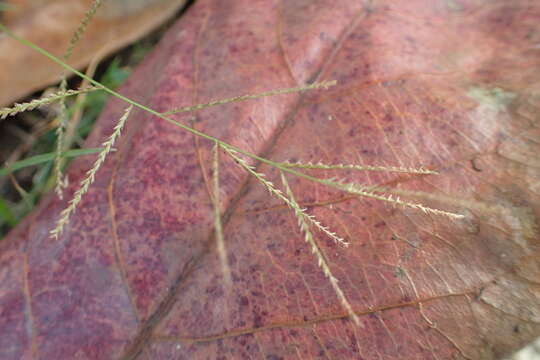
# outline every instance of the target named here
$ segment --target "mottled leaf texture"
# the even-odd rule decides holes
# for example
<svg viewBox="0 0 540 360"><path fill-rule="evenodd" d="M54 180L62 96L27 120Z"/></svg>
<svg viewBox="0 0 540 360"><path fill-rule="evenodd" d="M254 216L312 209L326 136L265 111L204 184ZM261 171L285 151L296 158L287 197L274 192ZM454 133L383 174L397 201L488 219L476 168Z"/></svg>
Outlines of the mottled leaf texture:
<svg viewBox="0 0 540 360"><path fill-rule="evenodd" d="M338 85L326 90L272 97L203 110L197 113L173 115L175 119L253 153L278 161L424 167L440 171L440 176L308 169L309 174L432 194L414 200L466 215L465 219L454 220L347 195L292 176L287 179L299 204L351 244L346 248L314 232L333 273L360 320L361 327L351 321L298 229L294 214L222 152L220 156L220 193L224 236L232 285L226 288L215 243L212 195L212 142L201 140L171 124L134 109L115 153L111 154L59 241L48 236L66 202L50 197L0 245L0 359L499 359L540 334L539 234L540 200L540 81L540 3L530 0L288 1L198 0L169 32L122 89L124 94L159 111L227 97L298 85L317 80L338 80ZM127 104L114 99L105 111L87 145L94 147L108 136ZM69 170L70 184L77 184L94 159L80 157ZM275 184L281 184L278 170L251 162Z"/></svg>

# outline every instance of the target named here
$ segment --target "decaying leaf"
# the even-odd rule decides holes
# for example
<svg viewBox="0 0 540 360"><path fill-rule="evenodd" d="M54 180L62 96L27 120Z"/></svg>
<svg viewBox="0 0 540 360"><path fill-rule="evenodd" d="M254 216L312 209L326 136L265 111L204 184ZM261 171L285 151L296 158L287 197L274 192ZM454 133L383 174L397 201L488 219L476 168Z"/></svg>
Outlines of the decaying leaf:
<svg viewBox="0 0 540 360"><path fill-rule="evenodd" d="M77 46L69 63L78 68L85 66L96 56L104 57L147 33L161 24L185 3L185 0L109 0L104 2L96 17L89 26L82 40ZM93 0L54 0L50 1L34 0L5 0L6 10L0 13L0 20L18 34L59 57L66 51L73 33L77 28ZM62 72L61 68L52 64L34 51L4 35L0 36L0 106L7 105L34 91L58 81Z"/></svg>
<svg viewBox="0 0 540 360"><path fill-rule="evenodd" d="M125 95L160 112L222 98L299 85L321 79L337 79L338 85L328 90L272 97L170 116L240 148L281 163L350 164L434 169L439 175L380 172L343 172L339 169L302 169L309 174L396 189L430 205L466 215L464 219L443 218L371 199L366 200L289 175L287 180L298 204L346 239L348 248L313 232L330 268L361 324L356 327L305 243L293 213L227 155L219 156L221 222L232 286L226 289L214 234L216 210L212 201L213 143L196 137L154 116L134 109L115 153L111 154L58 241L48 235L65 203L51 196L0 245L0 358L167 359L259 358L264 359L499 359L540 334L539 233L540 201L539 124L540 88L536 79L540 62L540 3L526 0L464 1L242 1L198 0L125 84ZM110 132L127 105L118 99L111 102L86 145L95 148ZM84 177L93 160L78 158L68 172L73 185ZM280 183L280 171L251 161L270 182Z"/></svg>

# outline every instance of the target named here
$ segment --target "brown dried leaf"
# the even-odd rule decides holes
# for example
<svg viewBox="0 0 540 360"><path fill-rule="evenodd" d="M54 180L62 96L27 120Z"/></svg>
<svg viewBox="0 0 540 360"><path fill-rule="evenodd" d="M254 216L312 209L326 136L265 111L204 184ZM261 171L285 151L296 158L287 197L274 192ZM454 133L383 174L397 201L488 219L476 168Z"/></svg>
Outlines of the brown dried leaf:
<svg viewBox="0 0 540 360"><path fill-rule="evenodd" d="M104 2L79 43L69 63L78 68L84 67L98 54L103 57L136 40L161 24L186 2L183 0L141 0L119 1L104 1ZM10 10L2 13L1 21L17 34L29 40L59 57L63 55L74 32L80 24L86 11L90 8L92 0L53 0L49 1L35 0L11 0L7 2ZM0 107L8 105L33 91L38 90L59 80L62 69L57 66L52 66L48 60L31 49L2 34L0 41Z"/></svg>

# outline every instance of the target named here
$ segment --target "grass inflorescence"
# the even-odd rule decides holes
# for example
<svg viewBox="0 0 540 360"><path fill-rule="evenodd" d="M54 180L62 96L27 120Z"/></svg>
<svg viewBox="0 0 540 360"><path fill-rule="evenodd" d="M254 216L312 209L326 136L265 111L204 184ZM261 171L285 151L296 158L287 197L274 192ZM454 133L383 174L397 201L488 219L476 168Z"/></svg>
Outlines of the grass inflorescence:
<svg viewBox="0 0 540 360"><path fill-rule="evenodd" d="M70 96L100 90L125 101L128 107L123 115L118 121L112 133L102 146L96 159L65 208L60 214L54 228L50 231L52 238L57 239L61 236L80 203L98 174L99 170L113 149L113 145L119 138L133 108L138 108L175 125L199 137L212 141L214 145L212 155L212 197L214 212L216 246L224 279L228 287L232 286L231 271L227 262L226 241L221 216L219 156L220 150L234 161L239 167L267 189L270 194L288 206L297 220L299 230L310 247L316 261L322 272L331 284L340 304L356 325L360 326L360 322L352 306L331 269L331 265L313 234L313 228L345 248L349 246L349 242L324 225L298 203L288 182L287 177L294 176L357 196L378 200L428 214L447 217L453 219L461 219L462 215L439 209L435 209L416 202L401 200L399 190L318 177L307 174L303 170L364 171L394 172L419 175L437 175L436 171L422 167L410 168L387 166L348 164L332 164L305 162L277 162L248 152L172 119L169 115L182 112L190 112L234 102L253 100L268 96L274 96L328 88L335 85L337 81L325 81L302 85L284 89L276 89L257 94L248 94L170 110L163 112L158 112L119 94L109 87L78 71L66 64L84 30L100 6L101 1L96 0L75 33L64 56L64 60L59 59L33 44L14 35L0 24L0 30L38 51L64 68L64 73L74 73L86 81L89 85L79 90L68 90L66 78L62 78L59 91L41 99L0 110L0 118L17 114L56 101L60 103L60 118L56 132L57 136L57 145L55 154L56 190L60 195L66 182L61 175L62 161L69 152L64 149L63 138L68 119L65 99ZM278 170L280 175L283 191L267 179L264 173L255 166L248 163L245 158L250 158L257 164L265 164ZM0 212L9 221L14 221L0 200Z"/></svg>
<svg viewBox="0 0 540 360"><path fill-rule="evenodd" d="M75 89L66 90L62 90L48 95L39 99L35 99L31 101L23 103L16 103L12 107L0 108L0 119L3 120L9 116L14 116L22 112L33 110L39 107L52 104L53 103L70 96L77 95L94 91L99 89L99 87L94 86L90 86L85 88L74 90Z"/></svg>
<svg viewBox="0 0 540 360"><path fill-rule="evenodd" d="M125 111L123 115L119 120L109 138L103 143L103 147L98 156L92 168L87 171L87 176L81 181L80 186L75 193L73 197L69 202L69 206L62 211L58 220L55 228L50 232L53 237L57 239L64 229L64 228L68 223L70 217L75 210L82 199L82 197L88 190L90 186L94 181L97 172L105 161L106 157L112 150L114 144L119 137L133 107L129 106Z"/></svg>

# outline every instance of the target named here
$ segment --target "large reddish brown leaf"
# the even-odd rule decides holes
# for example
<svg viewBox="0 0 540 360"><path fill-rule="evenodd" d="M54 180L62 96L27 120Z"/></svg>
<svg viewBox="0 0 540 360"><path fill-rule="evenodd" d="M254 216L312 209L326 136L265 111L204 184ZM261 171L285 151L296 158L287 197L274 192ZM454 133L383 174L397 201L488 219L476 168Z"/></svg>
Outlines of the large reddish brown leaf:
<svg viewBox="0 0 540 360"><path fill-rule="evenodd" d="M535 1L329 1L239 1L199 0L171 30L124 88L123 93L160 111L217 98L297 85L318 79L338 79L339 85L326 91L269 98L219 107L174 118L242 148L270 159L416 166L423 165L441 171L439 176L401 176L384 173L360 173L345 175L350 180L438 194L439 200L424 198L423 203L466 214L465 220L452 220L349 196L290 177L297 199L313 214L352 243L346 250L320 235L316 236L341 286L360 318L362 327L356 327L341 306L297 228L295 217L259 184L223 155L221 159L221 193L227 251L233 279L232 288L225 287L214 243L212 207L205 180L210 176L211 144L141 111L134 112L117 151L108 161L59 242L47 236L65 203L51 197L0 245L0 352L2 359L116 359L315 358L352 359L497 359L540 334L539 267L540 166L539 87L537 77L540 64L540 4ZM114 99L102 117L87 146L97 145L110 131L126 105ZM92 160L78 159L70 169L71 194ZM259 166L278 185L277 171Z"/></svg>

